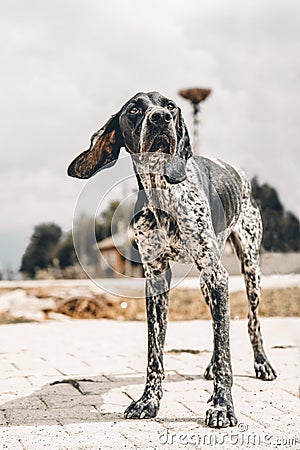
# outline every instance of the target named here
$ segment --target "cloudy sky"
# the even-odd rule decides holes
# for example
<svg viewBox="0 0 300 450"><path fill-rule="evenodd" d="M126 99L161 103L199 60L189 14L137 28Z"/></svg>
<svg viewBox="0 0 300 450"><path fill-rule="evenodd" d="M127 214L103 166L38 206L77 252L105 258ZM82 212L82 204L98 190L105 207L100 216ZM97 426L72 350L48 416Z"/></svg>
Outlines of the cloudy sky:
<svg viewBox="0 0 300 450"><path fill-rule="evenodd" d="M34 225L43 221L55 221L66 230L71 229L74 204L84 182L66 177L66 168L75 155L87 147L91 134L136 91L157 90L178 102L182 107L187 123L191 125L191 114L188 104L177 96L178 89L193 86L211 87L214 93L203 105L201 127L201 154L223 159L246 170L250 176L258 175L260 181L270 183L276 187L286 208L300 215L299 150L300 135L299 126L299 22L300 2L296 0L157 0L148 1L134 0L43 0L12 0L2 3L0 21L1 81L0 106L1 128L1 188L0 259L2 265L17 267Z"/></svg>

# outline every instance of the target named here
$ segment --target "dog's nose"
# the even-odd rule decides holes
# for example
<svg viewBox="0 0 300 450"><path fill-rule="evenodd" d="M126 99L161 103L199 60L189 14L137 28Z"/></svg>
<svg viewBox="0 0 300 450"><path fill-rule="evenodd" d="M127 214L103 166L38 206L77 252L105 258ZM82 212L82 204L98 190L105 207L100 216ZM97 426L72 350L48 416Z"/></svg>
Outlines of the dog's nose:
<svg viewBox="0 0 300 450"><path fill-rule="evenodd" d="M149 117L150 122L154 125L157 126L163 126L167 124L172 120L172 116L169 111L159 110L156 110L152 111Z"/></svg>

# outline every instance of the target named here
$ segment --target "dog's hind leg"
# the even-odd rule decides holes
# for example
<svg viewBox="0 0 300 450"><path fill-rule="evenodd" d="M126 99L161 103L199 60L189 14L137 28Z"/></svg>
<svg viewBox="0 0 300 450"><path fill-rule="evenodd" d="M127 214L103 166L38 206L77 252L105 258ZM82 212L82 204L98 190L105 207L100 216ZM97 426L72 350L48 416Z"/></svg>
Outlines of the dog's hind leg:
<svg viewBox="0 0 300 450"><path fill-rule="evenodd" d="M269 361L266 355L263 347L263 343L258 316L258 310L261 290L260 283L260 277L259 254L262 236L262 225L261 216L258 208L253 199L249 197L244 200L240 217L229 238L241 263L241 267L244 277L249 305L248 322L248 331L254 354L254 365L256 377L265 380L272 380L276 378L276 374Z"/></svg>
<svg viewBox="0 0 300 450"><path fill-rule="evenodd" d="M167 261L162 261L159 265L151 263L144 265L146 280L146 302L148 329L148 359L146 385L142 397L137 401L133 401L126 410L124 414L126 418L152 418L157 415L161 399L163 394L162 387L162 381L164 378L163 353L167 325L168 305L168 299L171 277L171 270Z"/></svg>

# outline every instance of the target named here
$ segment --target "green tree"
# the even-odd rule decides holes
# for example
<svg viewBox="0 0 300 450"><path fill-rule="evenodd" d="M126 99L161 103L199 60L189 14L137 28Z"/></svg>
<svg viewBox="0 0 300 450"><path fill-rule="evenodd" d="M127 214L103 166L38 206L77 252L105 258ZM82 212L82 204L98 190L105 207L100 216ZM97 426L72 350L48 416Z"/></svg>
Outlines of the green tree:
<svg viewBox="0 0 300 450"><path fill-rule="evenodd" d="M83 212L78 218L74 224L73 233L76 251L81 262L86 265L94 264L96 263L95 230L95 222L94 218L90 216Z"/></svg>
<svg viewBox="0 0 300 450"><path fill-rule="evenodd" d="M73 243L72 232L68 232L68 233L64 235L56 247L55 255L59 261L60 268L62 268L62 269L67 267L72 266L76 263L77 259Z"/></svg>
<svg viewBox="0 0 300 450"><path fill-rule="evenodd" d="M284 208L275 189L266 183L260 185L256 177L252 181L252 190L253 196L260 208L263 222L264 229L263 240L262 244L265 250L270 251L277 251L281 252L298 251L300 250L300 226L298 218L293 213L284 210Z"/></svg>
<svg viewBox="0 0 300 450"><path fill-rule="evenodd" d="M53 259L55 255L57 245L60 239L62 232L61 228L56 223L42 223L35 227L29 243L22 258L20 271L32 278L34 277L38 269L44 269L53 266Z"/></svg>
<svg viewBox="0 0 300 450"><path fill-rule="evenodd" d="M38 269L46 269L54 265L54 259L58 260L60 268L65 268L76 264L77 258L73 242L73 237L71 231L63 235L60 227L53 223L43 223L36 226L23 256L20 269L26 276L34 278ZM133 204L124 204L119 208L119 201L112 201L107 208L95 222L94 218L82 213L74 225L74 237L76 244L76 249L82 263L94 265L97 261L97 251L95 243L104 239L117 231L118 225L121 222L128 223L132 214ZM117 215L114 216L118 207Z"/></svg>
<svg viewBox="0 0 300 450"><path fill-rule="evenodd" d="M285 244L285 249L282 251L290 251L288 250L296 251L300 251L300 241L299 222L298 218L291 212L287 211L285 214L282 221L282 235L286 237L284 240Z"/></svg>
<svg viewBox="0 0 300 450"><path fill-rule="evenodd" d="M101 241L107 237L111 236L112 233L116 232L116 231L112 225L112 220L116 210L118 207L120 203L119 201L111 201L107 208L96 221L95 231L97 242Z"/></svg>

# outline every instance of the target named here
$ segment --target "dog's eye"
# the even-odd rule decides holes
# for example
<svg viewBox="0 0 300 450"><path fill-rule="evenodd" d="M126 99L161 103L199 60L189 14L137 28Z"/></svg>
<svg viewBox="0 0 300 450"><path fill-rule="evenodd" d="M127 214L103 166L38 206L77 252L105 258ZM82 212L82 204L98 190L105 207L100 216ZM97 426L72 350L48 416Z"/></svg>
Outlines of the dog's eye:
<svg viewBox="0 0 300 450"><path fill-rule="evenodd" d="M172 103L168 103L167 105L167 109L171 111L175 109L175 105Z"/></svg>
<svg viewBox="0 0 300 450"><path fill-rule="evenodd" d="M138 113L139 111L140 110L136 107L132 107L129 111L130 114L134 115Z"/></svg>

